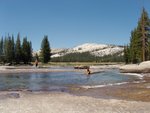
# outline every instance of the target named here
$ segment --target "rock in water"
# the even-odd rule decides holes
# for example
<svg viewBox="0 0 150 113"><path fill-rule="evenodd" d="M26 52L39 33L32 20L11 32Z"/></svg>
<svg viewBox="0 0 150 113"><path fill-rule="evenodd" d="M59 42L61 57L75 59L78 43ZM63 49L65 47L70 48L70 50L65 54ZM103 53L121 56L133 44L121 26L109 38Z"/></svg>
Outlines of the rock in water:
<svg viewBox="0 0 150 113"><path fill-rule="evenodd" d="M20 94L18 93L10 93L6 95L10 98L20 98Z"/></svg>

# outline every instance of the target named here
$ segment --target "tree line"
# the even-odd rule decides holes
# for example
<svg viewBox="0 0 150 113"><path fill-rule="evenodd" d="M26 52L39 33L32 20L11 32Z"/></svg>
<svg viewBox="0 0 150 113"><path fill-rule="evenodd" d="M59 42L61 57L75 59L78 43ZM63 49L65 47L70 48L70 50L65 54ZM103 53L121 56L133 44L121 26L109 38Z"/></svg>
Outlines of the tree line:
<svg viewBox="0 0 150 113"><path fill-rule="evenodd" d="M144 61L150 60L150 19L148 15L148 14L144 8L143 8L141 16L138 22L138 23L137 27L133 30L131 32L130 43L128 45L124 46L124 59L126 63L138 63Z"/></svg>
<svg viewBox="0 0 150 113"><path fill-rule="evenodd" d="M113 55L109 55L101 56L101 57L90 54L90 52L85 52L81 53L70 53L60 57L55 57L50 60L53 62L124 62L124 58L122 54L121 56L120 53L117 53Z"/></svg>
<svg viewBox="0 0 150 113"><path fill-rule="evenodd" d="M35 59L39 60L38 58L40 57L40 59L43 63L45 63L49 62L51 54L50 53L50 45L48 40L48 36L44 36L44 37L41 43L41 52L39 56L38 55L33 58L32 51L33 53L32 45L31 41L28 41L26 36L25 38L24 36L23 41L21 44L21 38L19 32L16 38L16 42L14 39L14 35L10 36L11 35L5 36L5 38L2 37L0 41L0 62L6 64L4 63L9 63L10 65L13 64L18 64L22 63L26 64L30 64L33 59L35 60Z"/></svg>
<svg viewBox="0 0 150 113"><path fill-rule="evenodd" d="M20 34L18 33L16 41L14 41L14 36L12 35L13 36L9 36L11 35L5 36L5 38L2 37L0 41L0 61L4 63L12 63L10 64L14 63L18 64L22 62L25 64L29 63L30 61L31 63L32 57L32 43L26 39L28 38L26 37L23 38L23 42L21 44L20 38Z"/></svg>

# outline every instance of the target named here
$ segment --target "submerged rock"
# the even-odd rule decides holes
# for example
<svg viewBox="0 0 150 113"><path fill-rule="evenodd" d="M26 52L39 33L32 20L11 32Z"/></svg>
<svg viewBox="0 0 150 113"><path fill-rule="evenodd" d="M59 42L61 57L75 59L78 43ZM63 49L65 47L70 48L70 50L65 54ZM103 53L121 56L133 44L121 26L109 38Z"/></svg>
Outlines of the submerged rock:
<svg viewBox="0 0 150 113"><path fill-rule="evenodd" d="M7 97L12 98L20 98L20 94L18 93L10 93L6 95Z"/></svg>

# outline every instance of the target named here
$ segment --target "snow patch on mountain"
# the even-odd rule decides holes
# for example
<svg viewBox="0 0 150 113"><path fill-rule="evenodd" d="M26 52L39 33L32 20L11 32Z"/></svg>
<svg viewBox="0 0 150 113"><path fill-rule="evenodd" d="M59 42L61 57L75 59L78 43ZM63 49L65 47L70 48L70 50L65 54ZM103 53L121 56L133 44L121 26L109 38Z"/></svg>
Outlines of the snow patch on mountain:
<svg viewBox="0 0 150 113"><path fill-rule="evenodd" d="M116 47L105 48L105 49L92 52L93 55L98 56L111 55L118 53L122 53L123 52L123 48L119 47L116 46Z"/></svg>
<svg viewBox="0 0 150 113"><path fill-rule="evenodd" d="M80 45L76 47L73 48L74 51L83 52L93 51L94 50L106 48L108 45L102 44L89 43L85 43L87 44Z"/></svg>
<svg viewBox="0 0 150 113"><path fill-rule="evenodd" d="M68 49L61 48L59 49L52 49L51 52L52 53L54 54L67 52Z"/></svg>

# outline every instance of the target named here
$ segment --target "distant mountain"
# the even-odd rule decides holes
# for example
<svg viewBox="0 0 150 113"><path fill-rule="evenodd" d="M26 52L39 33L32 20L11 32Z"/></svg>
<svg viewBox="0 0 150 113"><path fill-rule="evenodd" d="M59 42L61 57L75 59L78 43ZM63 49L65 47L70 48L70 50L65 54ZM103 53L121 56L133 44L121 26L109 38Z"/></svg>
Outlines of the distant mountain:
<svg viewBox="0 0 150 113"><path fill-rule="evenodd" d="M80 45L73 48L64 49L60 48L62 49L53 49L51 50L52 56L51 56L52 58L56 57L60 57L71 53L81 53L88 52L92 55L102 57L106 55L115 55L113 54L123 55L123 48L124 50L123 46L111 45L102 44L90 43L87 43Z"/></svg>

